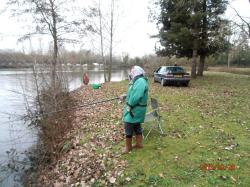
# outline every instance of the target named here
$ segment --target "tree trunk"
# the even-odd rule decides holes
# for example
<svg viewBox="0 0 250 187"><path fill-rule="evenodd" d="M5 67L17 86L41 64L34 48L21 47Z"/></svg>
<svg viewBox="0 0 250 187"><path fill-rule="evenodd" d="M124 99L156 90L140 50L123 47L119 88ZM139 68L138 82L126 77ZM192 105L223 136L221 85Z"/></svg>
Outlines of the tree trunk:
<svg viewBox="0 0 250 187"><path fill-rule="evenodd" d="M228 56L227 61L228 68L230 68L230 61L231 59L230 52L228 52Z"/></svg>
<svg viewBox="0 0 250 187"><path fill-rule="evenodd" d="M197 62L198 44L197 38L194 38L193 44L193 48L192 61L191 77L194 78L196 78L196 74ZM197 33L196 35L197 31L195 26L194 36L195 35L196 37Z"/></svg>
<svg viewBox="0 0 250 187"><path fill-rule="evenodd" d="M99 20L100 34L101 50L101 54L102 60L104 71L104 81L107 82L107 75L106 71L107 67L106 61L104 57L104 53L103 40L103 33L102 18L101 7L100 0L99 1L99 11L98 9L99 15Z"/></svg>
<svg viewBox="0 0 250 187"><path fill-rule="evenodd" d="M205 63L205 56L203 53L201 56L200 54L200 59L198 68L198 72L197 75L199 76L203 76L204 69Z"/></svg>
<svg viewBox="0 0 250 187"><path fill-rule="evenodd" d="M111 5L111 18L110 33L110 61L108 71L108 80L110 83L111 79L111 74L113 59L113 24L114 8L114 0L112 0Z"/></svg>
<svg viewBox="0 0 250 187"><path fill-rule="evenodd" d="M191 76L192 78L196 78L196 73L197 59L197 49L193 49L192 61L192 65Z"/></svg>
<svg viewBox="0 0 250 187"><path fill-rule="evenodd" d="M58 90L57 85L56 70L57 70L58 52L58 43L57 26L56 13L54 7L54 2L51 0L50 1L51 5L51 9L52 19L53 20L51 32L53 39L53 55L52 64L52 68L51 73L52 71L52 76L51 80L52 82L51 84L52 88L53 100L54 101L53 106L54 111L58 110L57 109L57 100L56 98Z"/></svg>
<svg viewBox="0 0 250 187"><path fill-rule="evenodd" d="M52 75L52 87L55 93L56 89L56 68L58 56L58 42L57 29L57 25L56 14L54 8L54 2L50 0L51 5L51 9L52 19L53 20L51 32L53 39L53 52L52 67L52 71L51 69Z"/></svg>
<svg viewBox="0 0 250 187"><path fill-rule="evenodd" d="M54 40L54 48L53 52L52 67L52 71L51 69L52 73L52 81L51 79L52 83L52 87L55 91L56 89L56 67L57 63L58 51L57 38L55 35Z"/></svg>
<svg viewBox="0 0 250 187"><path fill-rule="evenodd" d="M208 39L207 36L207 12L206 14L207 10L207 0L203 0L202 7L203 18L201 19L203 20L202 23L202 31L201 38L202 38L201 42L200 55L200 59L198 69L197 75L199 76L203 76L204 67L205 65L205 61L207 50L206 51L207 39Z"/></svg>

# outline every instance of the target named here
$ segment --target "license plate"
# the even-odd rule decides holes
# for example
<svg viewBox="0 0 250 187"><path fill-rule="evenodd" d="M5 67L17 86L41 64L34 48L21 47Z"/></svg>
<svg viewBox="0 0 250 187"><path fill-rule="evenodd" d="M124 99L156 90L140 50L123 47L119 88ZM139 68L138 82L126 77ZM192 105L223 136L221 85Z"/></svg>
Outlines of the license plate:
<svg viewBox="0 0 250 187"><path fill-rule="evenodd" d="M179 77L178 78L182 77L182 75L175 75L175 77Z"/></svg>

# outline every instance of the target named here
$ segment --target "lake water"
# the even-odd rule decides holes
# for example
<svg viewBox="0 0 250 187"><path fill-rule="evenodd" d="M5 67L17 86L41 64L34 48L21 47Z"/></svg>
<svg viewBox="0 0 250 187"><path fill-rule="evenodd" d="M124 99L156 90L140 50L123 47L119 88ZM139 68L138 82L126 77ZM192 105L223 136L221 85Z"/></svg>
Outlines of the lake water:
<svg viewBox="0 0 250 187"><path fill-rule="evenodd" d="M31 107L34 96L33 75L32 70L28 69L11 70L9 69L2 69L0 72L0 186L9 187L18 186L16 187L22 186L20 176L20 172L23 172L26 167L29 167L24 163L30 163L25 153L36 143L36 131L28 127L21 118L25 111L27 100ZM76 71L67 71L69 82L69 89L73 90L81 86L83 71L88 72L90 83L103 83L104 81L103 71L96 67L96 68L88 70L79 69ZM119 69L112 72L112 77L111 81L120 81L127 78L127 70L123 70ZM24 97L23 93L28 96Z"/></svg>

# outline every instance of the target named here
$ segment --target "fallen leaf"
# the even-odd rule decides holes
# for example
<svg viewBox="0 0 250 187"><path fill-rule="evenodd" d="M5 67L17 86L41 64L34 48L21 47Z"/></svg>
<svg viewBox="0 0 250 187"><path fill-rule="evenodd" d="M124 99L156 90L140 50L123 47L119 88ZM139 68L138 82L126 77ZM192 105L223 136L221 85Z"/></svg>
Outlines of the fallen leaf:
<svg viewBox="0 0 250 187"><path fill-rule="evenodd" d="M109 178L109 182L113 184L114 182L115 184L116 178L112 177L111 177Z"/></svg>
<svg viewBox="0 0 250 187"><path fill-rule="evenodd" d="M130 180L131 182L131 178L127 177L125 180L129 182Z"/></svg>
<svg viewBox="0 0 250 187"><path fill-rule="evenodd" d="M226 180L227 178L227 176L221 176L220 177L222 180Z"/></svg>
<svg viewBox="0 0 250 187"><path fill-rule="evenodd" d="M236 182L236 180L233 176L229 177L235 182Z"/></svg>
<svg viewBox="0 0 250 187"><path fill-rule="evenodd" d="M163 173L161 173L158 175L162 178L164 178L164 177Z"/></svg>
<svg viewBox="0 0 250 187"><path fill-rule="evenodd" d="M226 149L224 150L231 150L239 145L237 144L233 144L224 148Z"/></svg>

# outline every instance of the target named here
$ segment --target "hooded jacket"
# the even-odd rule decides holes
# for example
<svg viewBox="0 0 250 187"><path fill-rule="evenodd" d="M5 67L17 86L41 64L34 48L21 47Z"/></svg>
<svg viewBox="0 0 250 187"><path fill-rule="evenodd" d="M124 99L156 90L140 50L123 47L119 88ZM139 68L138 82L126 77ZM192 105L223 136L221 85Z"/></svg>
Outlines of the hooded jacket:
<svg viewBox="0 0 250 187"><path fill-rule="evenodd" d="M131 71L131 77L133 78L129 85L126 101L126 104L124 108L123 117L123 121L129 123L143 123L145 118L147 102L148 98L148 82L147 78L144 77L145 73L143 69L138 66L137 66L136 70L140 70L135 73L134 67Z"/></svg>

